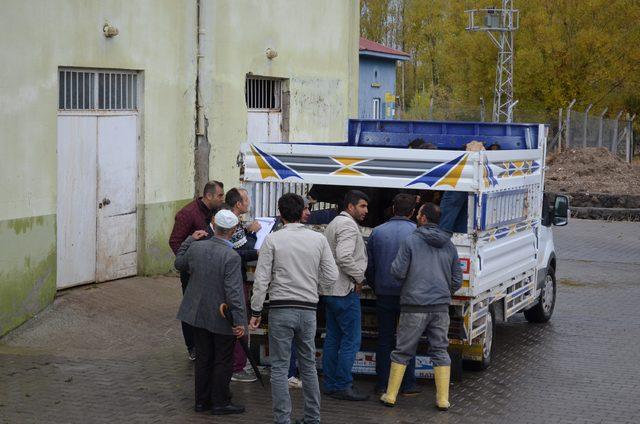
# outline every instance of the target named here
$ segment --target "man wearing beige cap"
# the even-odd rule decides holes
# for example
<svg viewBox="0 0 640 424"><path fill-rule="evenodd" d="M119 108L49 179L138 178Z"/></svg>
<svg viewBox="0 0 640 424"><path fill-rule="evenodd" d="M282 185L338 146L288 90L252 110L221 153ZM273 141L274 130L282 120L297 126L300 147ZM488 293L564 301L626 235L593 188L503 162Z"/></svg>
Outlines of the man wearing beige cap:
<svg viewBox="0 0 640 424"><path fill-rule="evenodd" d="M241 269L241 259L230 241L239 220L230 210L222 210L215 214L214 237L205 240L206 232L198 231L184 241L177 252L175 266L180 272L189 272L190 278L177 317L180 320L194 327L194 334L196 354L195 367L195 412L211 410L214 415L236 414L244 412L244 407L232 404L229 386L232 374L233 352L236 337L243 337L247 323ZM233 327L218 313L222 303L227 304L234 323Z"/></svg>

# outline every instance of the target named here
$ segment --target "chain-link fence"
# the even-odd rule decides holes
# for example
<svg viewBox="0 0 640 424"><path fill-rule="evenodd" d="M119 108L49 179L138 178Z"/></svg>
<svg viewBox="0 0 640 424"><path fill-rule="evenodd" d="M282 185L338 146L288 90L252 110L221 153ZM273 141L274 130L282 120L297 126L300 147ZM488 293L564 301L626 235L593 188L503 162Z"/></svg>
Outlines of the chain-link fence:
<svg viewBox="0 0 640 424"><path fill-rule="evenodd" d="M548 144L548 149L556 152L572 149L592 147L602 147L607 149L622 160L631 161L636 153L633 130L633 123L635 116L627 114L623 117L622 112L612 118L605 118L607 109L598 114L594 114L589 106L583 113L573 109L573 101L568 109L559 109L557 114L539 110L534 108L530 109L518 107L514 111L514 122L543 123L549 125ZM490 105L470 105L449 101L431 99L427 101L419 102L406 112L399 111L398 119L435 120L456 120L482 122L490 122L492 117Z"/></svg>
<svg viewBox="0 0 640 424"><path fill-rule="evenodd" d="M567 111L559 114L564 118L557 127L557 136L554 143L551 147L558 151L569 149L593 147L603 147L619 158L630 162L634 155L634 146L633 121L636 115L632 117L627 114L623 119L621 111L614 119L604 117L606 108L601 114L590 114L591 107L587 107L582 113L569 107Z"/></svg>

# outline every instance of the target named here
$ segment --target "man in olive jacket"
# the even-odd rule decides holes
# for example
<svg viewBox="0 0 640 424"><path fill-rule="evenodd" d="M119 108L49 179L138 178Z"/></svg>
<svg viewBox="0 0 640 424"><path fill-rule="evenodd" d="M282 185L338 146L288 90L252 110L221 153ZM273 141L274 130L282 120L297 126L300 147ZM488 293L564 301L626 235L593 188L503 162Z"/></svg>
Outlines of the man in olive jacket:
<svg viewBox="0 0 640 424"><path fill-rule="evenodd" d="M400 304L401 312L397 331L396 348L391 354L391 369L386 393L380 399L386 406L393 406L408 363L415 354L421 334L426 334L428 342L428 354L434 366L436 390L436 406L444 411L450 407L448 397L450 373L450 358L448 354L449 307L452 295L462 286L462 274L456 248L450 239L452 234L438 227L440 209L432 203L425 203L420 209L417 217L419 228L403 242L391 267L391 274L401 282Z"/></svg>
<svg viewBox="0 0 640 424"><path fill-rule="evenodd" d="M175 266L179 271L190 273L189 282L176 318L193 326L196 352L195 367L195 409L197 413L211 409L214 415L243 413L245 407L231 404L231 394L229 390L229 384L231 380L235 339L244 335L247 322L241 270L241 259L229 240L232 236L238 223L238 219L230 210L221 210L215 216L215 230L213 238L199 240L207 235L204 231L199 231L188 237L177 252ZM227 312L233 317L233 327L220 313L220 307L224 302L229 308Z"/></svg>

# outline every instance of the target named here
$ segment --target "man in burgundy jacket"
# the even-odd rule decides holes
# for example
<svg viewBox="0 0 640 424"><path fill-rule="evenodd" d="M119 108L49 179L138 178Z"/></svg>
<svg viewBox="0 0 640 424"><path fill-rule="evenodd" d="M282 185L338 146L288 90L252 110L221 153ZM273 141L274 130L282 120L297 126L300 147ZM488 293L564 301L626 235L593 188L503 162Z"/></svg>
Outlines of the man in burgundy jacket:
<svg viewBox="0 0 640 424"><path fill-rule="evenodd" d="M212 215L216 213L224 201L224 192L223 183L216 181L209 181L205 186L203 192L203 196L191 202L185 206L176 214L173 229L169 240L169 244L175 255L181 245L190 235L199 230L206 231ZM193 327L186 323L182 322L182 330L190 361L195 359L194 338ZM180 277L183 295L187 287L189 280L189 274L186 272L180 272Z"/></svg>

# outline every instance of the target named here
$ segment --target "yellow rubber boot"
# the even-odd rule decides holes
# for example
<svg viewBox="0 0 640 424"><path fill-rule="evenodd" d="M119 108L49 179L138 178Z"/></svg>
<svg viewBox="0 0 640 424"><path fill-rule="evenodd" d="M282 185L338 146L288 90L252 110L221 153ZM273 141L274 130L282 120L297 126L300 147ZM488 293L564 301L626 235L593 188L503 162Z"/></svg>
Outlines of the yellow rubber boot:
<svg viewBox="0 0 640 424"><path fill-rule="evenodd" d="M386 393L381 396L380 401L386 405L391 407L395 405L397 396L401 385L406 368L406 366L392 361L391 364L390 373Z"/></svg>
<svg viewBox="0 0 640 424"><path fill-rule="evenodd" d="M436 391L436 403L437 407L441 410L448 410L450 406L449 399L450 368L450 366L436 366L434 368Z"/></svg>

